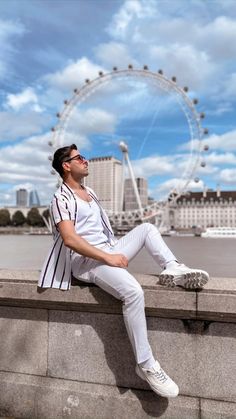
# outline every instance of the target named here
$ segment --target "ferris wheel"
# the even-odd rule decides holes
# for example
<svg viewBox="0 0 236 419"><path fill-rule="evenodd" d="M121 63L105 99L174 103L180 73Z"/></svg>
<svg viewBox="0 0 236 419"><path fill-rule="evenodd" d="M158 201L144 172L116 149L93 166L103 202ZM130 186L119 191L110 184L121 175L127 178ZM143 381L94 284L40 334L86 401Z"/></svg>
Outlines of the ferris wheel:
<svg viewBox="0 0 236 419"><path fill-rule="evenodd" d="M206 115L202 112L198 112L196 106L198 103L198 99L188 97L189 90L187 86L182 87L178 86L176 77L174 76L170 79L165 76L162 70L156 72L150 71L147 65L143 65L143 69L136 69L130 64L127 69L119 69L115 66L111 72L106 73L99 71L98 76L92 80L86 79L83 85L79 88L75 88L71 98L64 100L64 106L61 112L56 113L57 122L52 129L52 138L48 144L54 150L64 145L69 122L74 109L80 107L82 103L88 102L90 98L114 80L116 80L121 83L125 80L141 80L152 85L169 94L174 97L185 117L187 122L189 133L189 141L190 147L188 157L188 161L175 188L169 191L168 198L164 201L159 202L155 201L150 205L148 205L143 208L139 205L137 210L127 211L121 211L118 213L110 213L109 216L113 224L121 225L124 221L129 224L133 224L137 221L144 221L154 217L159 217L159 225L164 219L165 209L175 202L179 196L185 193L191 181L199 182L200 179L196 176L196 172L199 167L205 167L206 164L202 155L209 149L208 145L203 143L204 136L208 134L208 129L202 127L201 122ZM50 161L53 156L49 156ZM51 174L55 174L54 169Z"/></svg>

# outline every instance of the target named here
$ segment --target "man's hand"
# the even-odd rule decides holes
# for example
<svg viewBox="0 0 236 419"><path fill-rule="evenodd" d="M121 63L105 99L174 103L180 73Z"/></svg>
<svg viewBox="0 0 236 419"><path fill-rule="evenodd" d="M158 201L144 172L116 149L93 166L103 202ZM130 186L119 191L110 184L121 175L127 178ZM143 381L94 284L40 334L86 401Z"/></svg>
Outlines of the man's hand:
<svg viewBox="0 0 236 419"><path fill-rule="evenodd" d="M110 266L117 267L125 268L128 267L128 260L124 255L120 254L107 254L105 259L105 263Z"/></svg>
<svg viewBox="0 0 236 419"><path fill-rule="evenodd" d="M84 239L76 233L73 221L69 220L65 220L58 223L58 227L65 246L86 257L94 259L113 267L119 267L124 268L128 267L128 259L124 255L120 254L110 254L103 251L90 244Z"/></svg>

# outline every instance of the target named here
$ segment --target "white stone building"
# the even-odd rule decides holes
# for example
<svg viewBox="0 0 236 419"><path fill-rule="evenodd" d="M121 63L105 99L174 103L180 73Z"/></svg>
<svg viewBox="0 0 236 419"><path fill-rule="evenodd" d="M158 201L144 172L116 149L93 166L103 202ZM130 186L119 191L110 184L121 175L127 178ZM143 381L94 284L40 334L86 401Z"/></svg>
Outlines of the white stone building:
<svg viewBox="0 0 236 419"><path fill-rule="evenodd" d="M92 188L98 196L99 199L104 209L108 211L117 212L122 210L122 169L122 165L121 161L116 159L113 157L106 156L108 157L103 157L93 158L89 160L89 173L88 177L84 179L84 185Z"/></svg>
<svg viewBox="0 0 236 419"><path fill-rule="evenodd" d="M178 198L176 206L170 210L171 224L176 228L189 228L196 226L203 228L212 227L236 227L236 191L221 191L219 190L215 191L209 190L211 191L197 192L190 192Z"/></svg>

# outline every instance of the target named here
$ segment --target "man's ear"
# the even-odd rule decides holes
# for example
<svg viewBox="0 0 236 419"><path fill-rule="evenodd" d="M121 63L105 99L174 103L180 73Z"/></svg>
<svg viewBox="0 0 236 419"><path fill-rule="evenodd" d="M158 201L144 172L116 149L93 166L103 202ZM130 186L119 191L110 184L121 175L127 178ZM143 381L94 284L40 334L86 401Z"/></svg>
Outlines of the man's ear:
<svg viewBox="0 0 236 419"><path fill-rule="evenodd" d="M64 163L63 161L62 166L65 172L70 172L70 167L69 163L65 162Z"/></svg>

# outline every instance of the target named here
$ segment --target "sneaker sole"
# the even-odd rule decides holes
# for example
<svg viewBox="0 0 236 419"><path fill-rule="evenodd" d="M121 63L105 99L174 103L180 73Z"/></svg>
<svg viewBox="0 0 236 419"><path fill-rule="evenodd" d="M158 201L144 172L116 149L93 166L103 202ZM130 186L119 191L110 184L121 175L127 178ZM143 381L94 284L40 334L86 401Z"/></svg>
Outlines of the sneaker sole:
<svg viewBox="0 0 236 419"><path fill-rule="evenodd" d="M169 287L174 287L178 286L182 287L186 289L202 289L207 282L208 282L209 278L208 274L203 271L194 271L179 276L175 276L170 274L163 274L159 276L159 283L162 285Z"/></svg>
<svg viewBox="0 0 236 419"><path fill-rule="evenodd" d="M158 389L158 390L151 385L146 378L146 377L138 367L137 365L135 369L137 375L149 385L153 392L154 391L157 395L168 398L173 398L178 396L178 392L175 394L171 394L167 392L164 392Z"/></svg>

